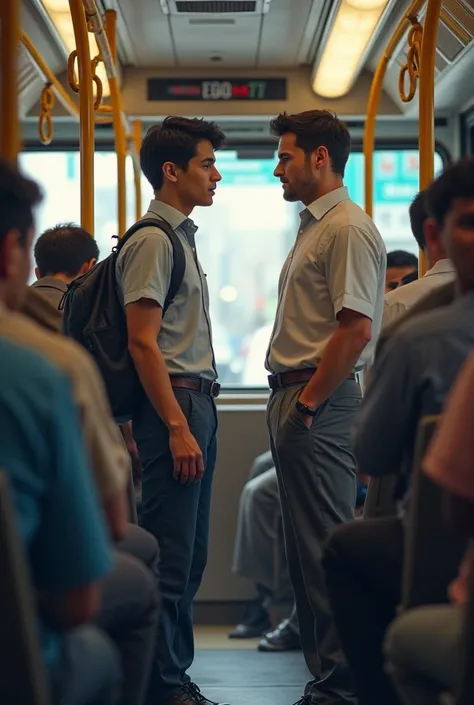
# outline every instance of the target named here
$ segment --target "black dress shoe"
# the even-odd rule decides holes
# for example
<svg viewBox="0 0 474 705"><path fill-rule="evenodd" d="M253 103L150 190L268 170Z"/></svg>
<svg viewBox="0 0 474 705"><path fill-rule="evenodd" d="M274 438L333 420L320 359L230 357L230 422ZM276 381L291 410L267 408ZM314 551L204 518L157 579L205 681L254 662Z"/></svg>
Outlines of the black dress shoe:
<svg viewBox="0 0 474 705"><path fill-rule="evenodd" d="M258 645L258 650L262 652L279 652L301 650L301 648L299 636L290 625L289 620L285 620L280 623L274 631L267 633Z"/></svg>
<svg viewBox="0 0 474 705"><path fill-rule="evenodd" d="M229 703L219 703L212 701L204 696L197 685L191 682L182 686L179 690L174 693L166 705L229 705Z"/></svg>
<svg viewBox="0 0 474 705"><path fill-rule="evenodd" d="M249 639L261 637L263 635L271 628L270 620L267 612L261 604L256 603L252 603L243 619L242 623L238 624L234 630L228 635L230 639Z"/></svg>

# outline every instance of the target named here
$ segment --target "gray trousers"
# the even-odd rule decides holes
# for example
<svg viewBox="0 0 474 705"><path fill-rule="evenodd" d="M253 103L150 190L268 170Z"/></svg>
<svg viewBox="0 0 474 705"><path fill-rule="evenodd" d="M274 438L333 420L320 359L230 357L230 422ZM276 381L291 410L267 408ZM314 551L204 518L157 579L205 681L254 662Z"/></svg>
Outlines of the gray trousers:
<svg viewBox="0 0 474 705"><path fill-rule="evenodd" d="M156 540L147 532L135 525L129 523L124 540L116 545L114 566L103 582L102 606L96 621L97 625L106 632L115 644L120 654L123 677L120 705L142 705L146 697L153 666L159 611L157 566L158 562L158 548ZM158 694L154 693L155 700Z"/></svg>
<svg viewBox="0 0 474 705"><path fill-rule="evenodd" d="M394 621L387 634L385 649L388 663L387 668L397 689L403 705L432 705L439 702L440 695L444 692L454 693L459 682L460 674L463 613L460 608L452 605L441 605L437 606L426 606L410 610Z"/></svg>
<svg viewBox="0 0 474 705"><path fill-rule="evenodd" d="M292 591L288 573L283 543L281 539L281 510L276 469L272 467L247 482L242 491L239 507L233 570L239 575L270 590L283 599L292 599Z"/></svg>
<svg viewBox="0 0 474 705"><path fill-rule="evenodd" d="M307 686L306 691L318 705L355 702L350 674L342 655L328 604L324 573L321 563L325 542L333 530L342 523L355 517L356 489L355 461L350 444L351 428L361 400L360 388L354 380L345 380L331 398L319 407L310 430L306 427L303 416L295 409L295 402L304 385L297 385L272 393L268 406L267 417L272 450L279 484L288 567L296 601L301 643L307 665L314 678Z"/></svg>

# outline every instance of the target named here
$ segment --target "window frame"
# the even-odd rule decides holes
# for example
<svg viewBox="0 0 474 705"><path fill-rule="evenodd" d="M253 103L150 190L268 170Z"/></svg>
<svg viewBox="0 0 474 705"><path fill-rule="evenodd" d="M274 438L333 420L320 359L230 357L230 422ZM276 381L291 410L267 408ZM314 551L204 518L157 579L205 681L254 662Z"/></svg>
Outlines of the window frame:
<svg viewBox="0 0 474 705"><path fill-rule="evenodd" d="M230 139L222 151L239 151L239 147L245 151L245 155L241 158L256 158L251 152L256 151L262 159L262 150L268 150L273 144L276 152L276 143L273 139L264 140L260 139L255 141ZM57 141L48 146L35 142L26 140L22 147L22 152L69 152L79 152L79 140L71 140ZM221 396L236 399L242 397L260 399L262 394L268 392L268 388L263 386L247 386L227 385L223 382ZM381 151L414 150L419 149L418 139L409 138L407 139L375 139L374 152ZM444 169L452 163L452 157L450 151L443 142L435 140L435 151L440 155ZM95 152L108 152L115 153L114 144L110 139L95 143ZM363 152L363 139L358 137L352 140L351 152L359 153ZM469 112L470 126L474 125L474 108Z"/></svg>

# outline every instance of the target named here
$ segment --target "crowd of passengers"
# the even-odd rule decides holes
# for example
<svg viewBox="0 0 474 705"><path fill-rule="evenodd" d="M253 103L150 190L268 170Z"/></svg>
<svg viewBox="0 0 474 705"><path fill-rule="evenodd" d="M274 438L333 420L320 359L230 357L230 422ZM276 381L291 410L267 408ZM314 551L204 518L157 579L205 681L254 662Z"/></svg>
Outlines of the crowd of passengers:
<svg viewBox="0 0 474 705"><path fill-rule="evenodd" d="M472 559L469 549L443 605L408 610L397 619L415 441L420 419L429 414L443 414L422 466L425 473L448 492L453 523L469 538L474 535L474 453L472 429L474 373L474 158L452 164L412 203L409 213L413 234L427 261L427 274L416 279L414 263L399 252L388 258L381 236L371 219L351 200L342 180L350 149L349 131L332 113L317 110L295 115L281 114L271 122L271 133L279 139L277 169L285 201L302 202L301 224L281 274L275 322L266 357L271 392L267 414L271 451L252 473L255 484L271 473L272 490L257 509L242 496L234 569L257 583L261 607L275 596L274 567L260 545L242 563L253 522L267 523L260 533L275 531L276 502L281 513L287 594L294 603L292 616L276 629L292 628L291 648L301 648L312 677L298 705L431 705L442 691L455 691L459 680L461 637ZM217 373L212 344L207 283L198 259L192 209L211 205L220 176L214 160L225 136L213 122L172 117L149 130L140 153L142 170L155 193L145 217L165 220L178 237L186 259L183 280L169 307L167 301L175 261L166 228L148 224L127 241L117 258L116 285L125 312L129 351L144 392L130 425L113 418L105 385L89 352L61 333L62 300L69 283L95 266L100 254L91 235L73 223L54 227L39 236L34 247L36 282L29 288L31 250L35 241L34 208L42 201L39 186L3 160L0 167L0 468L9 479L36 600L41 653L56 705L215 705L189 677L194 657L192 606L206 565L212 481L217 451ZM390 516L356 518L357 473L375 483L390 478ZM143 467L140 527L129 522L127 494L131 457ZM271 626L263 613L254 626L259 636ZM239 625L234 636L243 636L248 623ZM263 637L272 651L272 636Z"/></svg>

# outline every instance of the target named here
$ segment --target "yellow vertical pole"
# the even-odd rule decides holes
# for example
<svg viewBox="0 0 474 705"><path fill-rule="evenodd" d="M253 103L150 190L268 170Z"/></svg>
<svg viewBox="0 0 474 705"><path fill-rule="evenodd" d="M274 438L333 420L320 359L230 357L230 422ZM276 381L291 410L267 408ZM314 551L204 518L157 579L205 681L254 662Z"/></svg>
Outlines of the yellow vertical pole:
<svg viewBox="0 0 474 705"><path fill-rule="evenodd" d="M18 102L18 90L17 86L18 74L18 54L20 35L20 13L18 0L0 0L0 25L1 29L0 46L0 156L7 159L16 165L19 151Z"/></svg>
<svg viewBox="0 0 474 705"><path fill-rule="evenodd" d="M375 146L375 130L376 120L384 78L389 58L385 53L381 58L378 65L373 79L369 96L367 113L364 131L363 145L365 168L365 209L368 215L373 218L373 157Z"/></svg>
<svg viewBox="0 0 474 705"><path fill-rule="evenodd" d="M417 14L425 0L413 0L396 27L379 61L373 80L369 96L366 120L364 128L364 140L363 145L365 161L365 210L369 216L373 218L373 157L375 145L375 125L386 69L395 49L401 40L411 21Z"/></svg>
<svg viewBox="0 0 474 705"><path fill-rule="evenodd" d="M435 61L440 12L442 0L429 0L424 23L420 67L419 96L419 176L420 190L427 188L434 178L435 124L434 96L435 74ZM419 273L422 277L426 271L426 264L424 256L420 251L419 268Z"/></svg>
<svg viewBox="0 0 474 705"><path fill-rule="evenodd" d="M121 236L126 232L126 162L127 150L126 135L122 117L122 108L120 92L120 88L116 77L109 77L109 82L112 110L113 108L113 118L115 147L117 162L117 177L118 201L117 205L118 209L118 235ZM116 37L116 11L112 10L106 10L105 15L105 24L107 36L111 50L113 60L116 66L117 60Z"/></svg>
<svg viewBox="0 0 474 705"><path fill-rule="evenodd" d="M95 147L94 124L94 105L91 60L87 26L85 12L81 0L69 0L70 11L73 24L76 44L79 81L80 140L81 214L81 221L82 227L92 234L94 233L94 155Z"/></svg>
<svg viewBox="0 0 474 705"><path fill-rule="evenodd" d="M135 195L136 201L136 220L140 219L142 215L141 181L141 172L138 164L134 160L133 164L134 172ZM142 124L140 120L135 120L133 123L133 137L135 149L138 155L140 152L142 137Z"/></svg>

